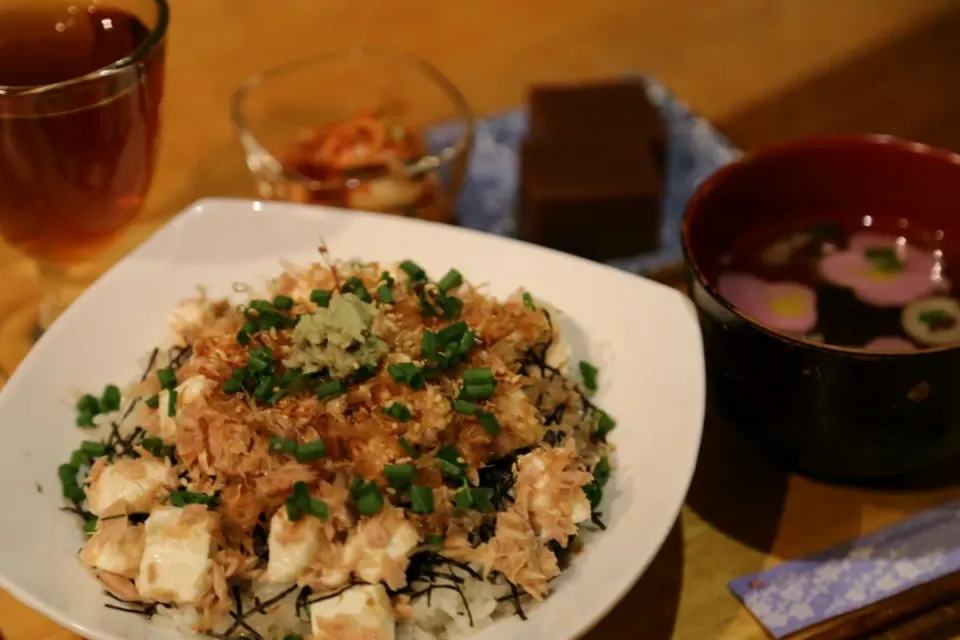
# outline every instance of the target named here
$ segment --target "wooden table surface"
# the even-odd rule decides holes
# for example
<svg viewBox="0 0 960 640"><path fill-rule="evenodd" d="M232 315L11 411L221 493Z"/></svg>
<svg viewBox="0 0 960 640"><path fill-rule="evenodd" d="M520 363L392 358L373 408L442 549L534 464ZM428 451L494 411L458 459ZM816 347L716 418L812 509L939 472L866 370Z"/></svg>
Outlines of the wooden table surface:
<svg viewBox="0 0 960 640"><path fill-rule="evenodd" d="M167 89L160 163L142 219L103 265L130 249L186 204L206 195L252 195L252 186L227 117L227 98L243 77L264 68L314 52L368 41L407 48L433 61L457 83L481 115L519 104L530 82L583 79L642 69L651 71L746 149L788 137L821 132L885 132L960 149L960 6L950 0L593 0L589 2L530 0L418 1L352 0L172 0ZM959 494L950 481L935 477L912 488L869 491L825 486L775 470L725 426L708 423L698 470L687 502L665 546L646 575L621 605L588 636L589 640L616 638L748 640L765 636L724 587L729 579L870 531ZM0 245L3 284L0 303L0 363L11 370L29 349L28 320L38 294L31 264ZM0 630L10 640L68 640L76 637L0 592Z"/></svg>

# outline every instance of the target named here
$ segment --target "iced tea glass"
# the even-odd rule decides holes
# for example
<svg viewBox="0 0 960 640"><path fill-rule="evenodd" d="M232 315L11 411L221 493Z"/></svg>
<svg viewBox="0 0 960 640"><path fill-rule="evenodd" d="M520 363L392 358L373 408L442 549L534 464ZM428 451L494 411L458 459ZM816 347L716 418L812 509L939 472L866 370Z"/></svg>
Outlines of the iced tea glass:
<svg viewBox="0 0 960 640"><path fill-rule="evenodd" d="M164 45L169 11L165 0L6 0L0 10L0 232L7 242L37 261L44 292L37 318L38 327L44 331L96 273L91 263L135 220L153 176L163 88Z"/></svg>

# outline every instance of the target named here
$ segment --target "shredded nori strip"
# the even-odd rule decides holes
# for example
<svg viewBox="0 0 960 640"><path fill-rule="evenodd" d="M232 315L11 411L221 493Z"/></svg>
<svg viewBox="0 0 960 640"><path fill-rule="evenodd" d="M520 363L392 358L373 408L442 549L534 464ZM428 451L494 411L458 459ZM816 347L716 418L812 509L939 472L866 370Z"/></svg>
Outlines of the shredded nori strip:
<svg viewBox="0 0 960 640"><path fill-rule="evenodd" d="M312 590L309 586L304 586L299 593L296 600L295 611L297 618L301 617L303 611L306 607L308 598L312 594Z"/></svg>
<svg viewBox="0 0 960 640"><path fill-rule="evenodd" d="M191 345L180 347L175 347L170 350L169 364L170 368L177 369L181 367L184 363L192 355L193 349Z"/></svg>
<svg viewBox="0 0 960 640"><path fill-rule="evenodd" d="M107 603L103 606L109 609L143 616L149 618L153 616L156 612L156 605L151 605L142 609L129 608Z"/></svg>
<svg viewBox="0 0 960 640"><path fill-rule="evenodd" d="M267 609L280 602L299 587L295 584L294 584L277 595L264 601L260 601L257 597L254 600L255 605L248 615L255 613L265 614L267 613Z"/></svg>

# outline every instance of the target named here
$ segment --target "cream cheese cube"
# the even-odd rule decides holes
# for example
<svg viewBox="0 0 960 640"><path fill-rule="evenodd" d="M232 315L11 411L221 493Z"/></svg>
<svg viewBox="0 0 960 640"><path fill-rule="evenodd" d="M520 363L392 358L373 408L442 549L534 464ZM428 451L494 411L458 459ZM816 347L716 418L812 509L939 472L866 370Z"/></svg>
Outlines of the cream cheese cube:
<svg viewBox="0 0 960 640"><path fill-rule="evenodd" d="M266 573L263 579L269 582L283 583L296 581L301 572L309 565L319 546L321 521L308 515L295 522L289 520L285 507L281 508L271 519L268 541L269 559Z"/></svg>
<svg viewBox="0 0 960 640"><path fill-rule="evenodd" d="M125 517L115 520L106 520L99 523L98 531L89 539L80 554L80 561L90 567L129 578L136 578L144 549L144 527L140 525L129 525Z"/></svg>
<svg viewBox="0 0 960 640"><path fill-rule="evenodd" d="M345 563L355 567L354 574L363 581L372 584L377 584L384 579L383 572L384 564L393 561L398 561L407 557L419 544L419 538L415 525L405 520L396 524L395 528L390 533L390 538L386 546L374 546L362 528L351 537L346 544L345 557Z"/></svg>
<svg viewBox="0 0 960 640"><path fill-rule="evenodd" d="M108 510L114 513L121 512L131 513L148 511L161 491L174 487L177 483L176 475L171 466L165 461L149 458L123 459L105 467L91 482L86 490L88 509L97 516L105 515Z"/></svg>
<svg viewBox="0 0 960 640"><path fill-rule="evenodd" d="M145 544L136 585L141 596L160 602L171 602L180 604L195 603L207 592L211 584L211 558L212 534L216 525L216 515L200 505L193 505L183 508L161 507L154 510L145 522Z"/></svg>
<svg viewBox="0 0 960 640"><path fill-rule="evenodd" d="M318 601L310 606L311 623L314 640L349 640L353 638L384 640L395 640L395 620L387 593L383 585L361 585L348 588L334 597Z"/></svg>

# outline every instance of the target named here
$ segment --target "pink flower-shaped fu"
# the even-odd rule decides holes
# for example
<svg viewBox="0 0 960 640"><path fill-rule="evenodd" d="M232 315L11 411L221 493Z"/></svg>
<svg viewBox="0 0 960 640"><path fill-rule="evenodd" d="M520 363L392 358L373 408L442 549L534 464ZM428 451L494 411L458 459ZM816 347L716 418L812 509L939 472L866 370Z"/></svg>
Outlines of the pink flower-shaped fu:
<svg viewBox="0 0 960 640"><path fill-rule="evenodd" d="M819 261L819 273L824 280L835 285L851 289L860 301L878 307L897 307L940 290L949 289L949 282L942 278L932 253L925 252L895 237L869 232L863 232L852 235L847 250L826 255Z"/></svg>
<svg viewBox="0 0 960 640"><path fill-rule="evenodd" d="M718 293L728 301L759 322L772 328L793 334L805 334L812 330L817 323L816 294L812 289L799 283L789 282L770 283L748 274L733 272L720 274L717 283Z"/></svg>

